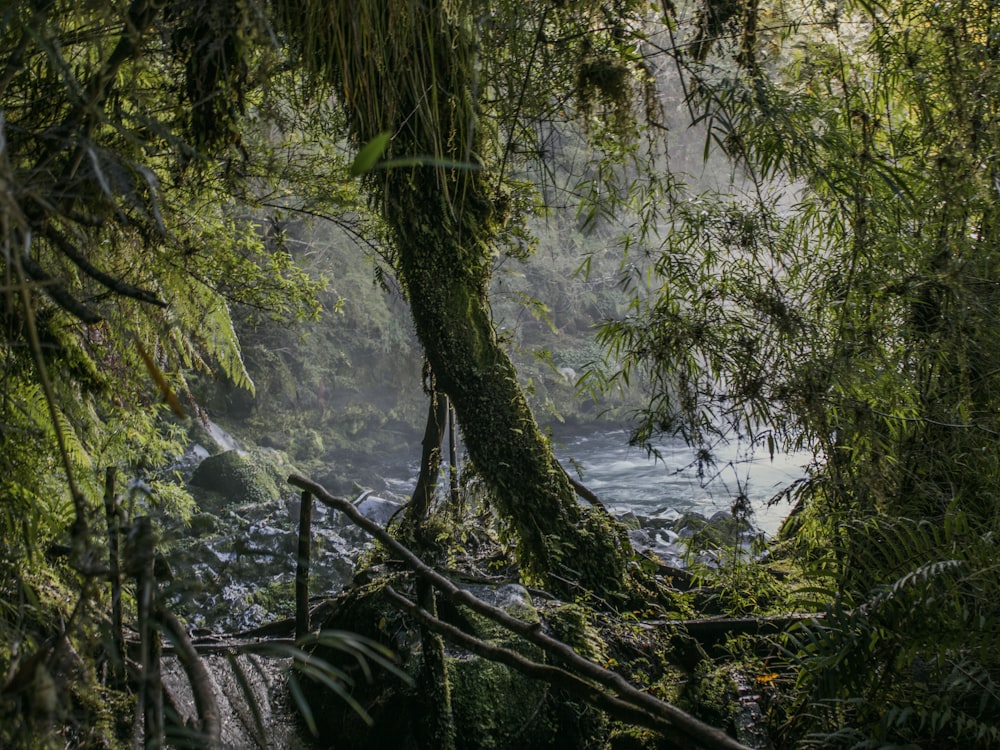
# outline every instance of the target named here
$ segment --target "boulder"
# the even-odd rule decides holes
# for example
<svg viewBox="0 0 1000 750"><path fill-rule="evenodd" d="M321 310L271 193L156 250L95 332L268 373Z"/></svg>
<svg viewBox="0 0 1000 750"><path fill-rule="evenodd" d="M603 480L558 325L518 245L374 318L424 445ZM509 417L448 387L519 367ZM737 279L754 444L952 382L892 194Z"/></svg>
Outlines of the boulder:
<svg viewBox="0 0 1000 750"><path fill-rule="evenodd" d="M236 450L229 450L217 455L205 458L195 470L190 481L191 485L217 493L230 503L248 503L259 504L278 500L282 494L273 478L266 470L257 455L245 455Z"/></svg>
<svg viewBox="0 0 1000 750"><path fill-rule="evenodd" d="M402 507L401 503L366 493L355 502L355 506L361 514L384 528Z"/></svg>

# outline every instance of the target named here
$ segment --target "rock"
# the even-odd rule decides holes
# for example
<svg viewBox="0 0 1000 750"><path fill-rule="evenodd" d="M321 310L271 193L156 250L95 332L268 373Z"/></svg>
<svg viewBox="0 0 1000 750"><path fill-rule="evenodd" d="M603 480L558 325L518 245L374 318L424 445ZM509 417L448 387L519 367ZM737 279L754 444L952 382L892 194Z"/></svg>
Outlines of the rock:
<svg viewBox="0 0 1000 750"><path fill-rule="evenodd" d="M286 433L278 433L276 434L266 434L261 437L258 442L259 446L263 448L269 448L286 451L291 447L291 439Z"/></svg>
<svg viewBox="0 0 1000 750"><path fill-rule="evenodd" d="M525 587L519 584L510 583L497 586L493 585L471 584L463 584L459 586L477 598L495 607L517 616L522 616L518 613L532 613L533 617L537 618L531 596Z"/></svg>
<svg viewBox="0 0 1000 750"><path fill-rule="evenodd" d="M231 503L264 503L278 499L282 495L273 479L264 469L255 456L245 456L234 449L215 456L210 456L204 460L193 473L190 484L217 493Z"/></svg>
<svg viewBox="0 0 1000 750"><path fill-rule="evenodd" d="M712 550L729 547L741 547L745 533L753 531L753 527L749 522L735 518L732 514L726 511L718 511L707 520L702 517L690 518L687 526L690 530L691 545L697 549Z"/></svg>
<svg viewBox="0 0 1000 750"><path fill-rule="evenodd" d="M650 523L654 523L659 526L674 525L683 518L683 514L671 507L666 507L656 510L649 518Z"/></svg>
<svg viewBox="0 0 1000 750"><path fill-rule="evenodd" d="M670 530L648 529L637 529L628 531L629 538L635 550L642 555L650 557L667 566L674 567L684 567L687 549L676 533Z"/></svg>
<svg viewBox="0 0 1000 750"><path fill-rule="evenodd" d="M355 501L355 506L362 515L383 527L387 526L390 521L402 507L401 503L369 494L365 494Z"/></svg>
<svg viewBox="0 0 1000 750"><path fill-rule="evenodd" d="M640 528L628 530L628 536L634 548L641 551L652 546L654 542L648 530Z"/></svg>
<svg viewBox="0 0 1000 750"><path fill-rule="evenodd" d="M642 527L642 519L633 512L631 511L627 511L619 514L615 514L618 521L622 523L628 530L636 530Z"/></svg>
<svg viewBox="0 0 1000 750"><path fill-rule="evenodd" d="M210 451L198 442L191 444L179 460L168 468L169 470L178 472L188 482L193 473L196 469L204 460L210 456Z"/></svg>

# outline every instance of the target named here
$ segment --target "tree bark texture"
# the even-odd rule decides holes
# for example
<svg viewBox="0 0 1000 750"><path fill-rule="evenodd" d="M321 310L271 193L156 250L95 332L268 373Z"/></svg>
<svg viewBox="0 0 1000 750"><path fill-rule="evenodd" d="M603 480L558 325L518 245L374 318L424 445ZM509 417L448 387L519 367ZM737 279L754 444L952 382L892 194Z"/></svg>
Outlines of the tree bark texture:
<svg viewBox="0 0 1000 750"><path fill-rule="evenodd" d="M628 542L615 522L578 506L573 491L531 413L512 362L493 329L487 298L488 284L504 218L498 175L489 167L500 163L500 146L482 123L478 93L475 22L455 6L438 1L386 3L366 0L339 21L336 41L343 53L336 69L355 139L363 145L385 131L393 134L385 156L409 164L374 170L367 177L393 235L400 276L409 298L415 329L440 390L451 399L472 464L491 489L503 524L517 539L517 557L527 578L561 592L580 593L575 584L610 595L623 589Z"/></svg>
<svg viewBox="0 0 1000 750"><path fill-rule="evenodd" d="M415 530L427 515L432 505L440 474L441 458L441 450L447 422L448 405L447 398L433 386L428 390L430 399L424 435L421 443L422 449L419 475L412 494L411 501L406 510L406 522L410 528Z"/></svg>

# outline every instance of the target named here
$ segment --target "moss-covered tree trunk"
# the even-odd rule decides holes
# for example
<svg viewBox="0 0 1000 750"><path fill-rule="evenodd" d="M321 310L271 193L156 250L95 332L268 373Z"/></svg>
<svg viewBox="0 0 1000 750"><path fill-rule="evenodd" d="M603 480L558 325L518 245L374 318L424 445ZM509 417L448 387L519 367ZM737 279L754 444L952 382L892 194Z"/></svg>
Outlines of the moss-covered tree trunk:
<svg viewBox="0 0 1000 750"><path fill-rule="evenodd" d="M564 473L554 462L551 448L542 435L527 404L511 360L494 333L482 284L468 269L467 260L472 252L483 254L487 246L478 247L472 230L464 231L447 204L433 188L422 192L413 180L399 180L403 183L389 197L387 216L399 236L400 270L407 288L417 333L437 378L437 386L452 399L470 457L494 493L499 510L518 535L520 560L529 574L552 585L551 573L604 589L622 580L623 564L616 538L592 529L588 534L582 510ZM472 218L467 211L463 219L467 222Z"/></svg>
<svg viewBox="0 0 1000 750"><path fill-rule="evenodd" d="M416 330L439 387L452 401L472 462L493 492L501 517L517 535L519 562L532 580L563 589L562 578L608 594L623 586L627 543L606 519L583 510L528 407L511 360L494 332L486 292L503 217L498 209L500 145L484 128L478 93L487 89L478 79L476 21L463 4L438 0L366 0L356 3L315 3L304 1L309 10L294 17L316 49L334 50L334 56L319 59L319 68L331 73L340 87L354 139L363 145L385 131L393 135L386 157L401 160L422 160L418 165L374 170L368 179L394 236L400 275L408 294Z"/></svg>

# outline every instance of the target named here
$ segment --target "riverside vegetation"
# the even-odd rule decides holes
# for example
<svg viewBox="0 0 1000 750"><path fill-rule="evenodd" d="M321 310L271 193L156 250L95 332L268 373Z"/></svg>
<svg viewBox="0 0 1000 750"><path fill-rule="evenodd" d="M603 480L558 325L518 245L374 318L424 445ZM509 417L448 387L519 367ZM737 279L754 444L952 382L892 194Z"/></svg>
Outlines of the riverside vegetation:
<svg viewBox="0 0 1000 750"><path fill-rule="evenodd" d="M209 0L41 1L0 7L0 249L4 369L0 418L0 736L3 747L97 747L217 744L220 718L202 689L197 724L163 723L153 662L157 627L176 645L196 691L205 686L194 643L171 610L184 611L182 545L156 566L146 520L209 525L229 498L212 497L214 475L185 486L172 468L207 415L242 419L263 450L228 467L260 499L281 496L291 473L319 474L335 450L402 452L401 434L426 423L416 502L362 562L354 584L318 622L337 629L271 645L293 664L287 683L306 726L337 745L316 714L415 747L478 747L522 737L540 746L616 747L738 746L748 743L746 705L777 747L990 747L1000 743L1000 639L996 568L1000 367L997 334L1000 84L996 9L984 2L650 2ZM576 386L631 414L636 444L681 434L709 473L718 440L738 440L765 455L805 448L816 457L808 477L787 490L794 509L779 538L751 558L739 546L722 549L717 566L680 573L633 552L625 529L560 468L534 414L546 410L577 419ZM448 409L453 409L471 468L462 487L439 487ZM520 624L451 589L481 581L508 585ZM350 515L352 507L297 474L296 487ZM129 528L124 589L114 540ZM352 466L342 460L328 484L351 483ZM593 339L581 327L586 310L604 321ZM123 619L143 636L126 644ZM560 367L583 373L571 386Z"/></svg>

